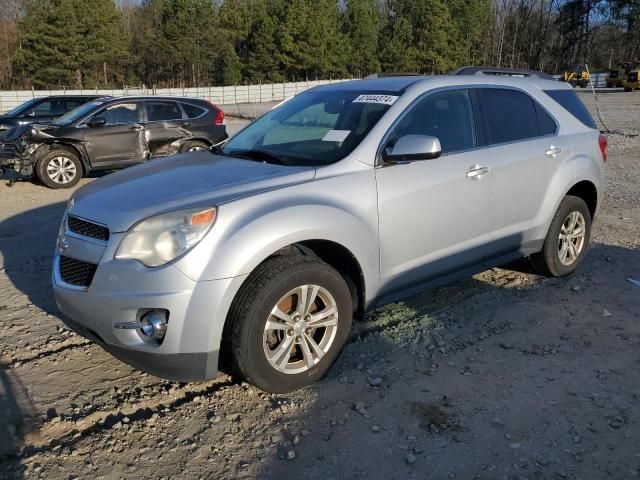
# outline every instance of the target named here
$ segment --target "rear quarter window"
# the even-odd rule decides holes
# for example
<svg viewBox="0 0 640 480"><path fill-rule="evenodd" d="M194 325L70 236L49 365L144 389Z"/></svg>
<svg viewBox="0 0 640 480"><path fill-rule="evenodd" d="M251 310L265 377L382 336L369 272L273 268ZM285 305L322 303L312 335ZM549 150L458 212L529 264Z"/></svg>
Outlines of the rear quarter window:
<svg viewBox="0 0 640 480"><path fill-rule="evenodd" d="M194 105L183 103L181 103L182 107L185 112L187 116L187 118L192 119L199 117L205 113L205 109Z"/></svg>
<svg viewBox="0 0 640 480"><path fill-rule="evenodd" d="M562 89L564 90L545 90L545 93L553 99L569 112L577 119L589 128L597 129L596 125L588 110L576 94L576 93L571 90Z"/></svg>

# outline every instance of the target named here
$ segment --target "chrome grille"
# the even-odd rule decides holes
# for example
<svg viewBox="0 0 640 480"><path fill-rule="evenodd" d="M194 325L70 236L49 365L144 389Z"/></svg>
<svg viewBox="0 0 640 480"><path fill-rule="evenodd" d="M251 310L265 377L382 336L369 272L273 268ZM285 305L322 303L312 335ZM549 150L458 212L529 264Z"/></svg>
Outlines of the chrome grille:
<svg viewBox="0 0 640 480"><path fill-rule="evenodd" d="M60 276L64 282L73 285L87 287L90 285L97 268L97 265L72 258L64 256L60 256L59 263L59 270Z"/></svg>
<svg viewBox="0 0 640 480"><path fill-rule="evenodd" d="M74 216L69 215L67 219L67 224L70 231L80 235L106 241L109 239L109 231L107 227L84 220Z"/></svg>

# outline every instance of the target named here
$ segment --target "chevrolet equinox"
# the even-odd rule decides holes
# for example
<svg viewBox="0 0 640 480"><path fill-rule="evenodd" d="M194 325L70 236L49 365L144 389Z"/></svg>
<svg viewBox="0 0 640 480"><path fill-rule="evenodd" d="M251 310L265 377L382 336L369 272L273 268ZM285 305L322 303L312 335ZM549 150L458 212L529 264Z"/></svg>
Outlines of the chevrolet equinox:
<svg viewBox="0 0 640 480"><path fill-rule="evenodd" d="M57 302L68 325L128 364L164 378L179 381L200 381L216 377L219 364L268 392L289 392L318 380L334 363L349 336L353 319L381 305L521 257L528 257L538 273L558 277L573 273L585 257L593 219L603 196L606 141L571 87L532 71L513 75L469 67L451 76L389 76L327 85L305 91L264 114L216 150L185 153L151 162L96 180L77 191L69 201L60 227L53 267L53 284Z"/></svg>

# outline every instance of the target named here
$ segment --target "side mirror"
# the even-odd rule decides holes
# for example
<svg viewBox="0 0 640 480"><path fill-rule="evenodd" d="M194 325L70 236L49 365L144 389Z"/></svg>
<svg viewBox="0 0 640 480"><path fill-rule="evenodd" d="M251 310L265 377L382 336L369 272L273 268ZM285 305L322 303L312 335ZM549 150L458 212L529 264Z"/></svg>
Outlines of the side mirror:
<svg viewBox="0 0 640 480"><path fill-rule="evenodd" d="M97 117L93 117L87 122L87 126L94 128L94 127L98 127L103 126L107 123L105 118L104 117L96 116Z"/></svg>
<svg viewBox="0 0 640 480"><path fill-rule="evenodd" d="M26 117L34 117L36 116L35 111L36 110L30 110L23 115Z"/></svg>
<svg viewBox="0 0 640 480"><path fill-rule="evenodd" d="M399 138L392 147L386 147L383 152L383 160L393 163L398 162L406 162L420 160L426 160L438 158L441 154L441 146L438 138L432 136L409 134Z"/></svg>

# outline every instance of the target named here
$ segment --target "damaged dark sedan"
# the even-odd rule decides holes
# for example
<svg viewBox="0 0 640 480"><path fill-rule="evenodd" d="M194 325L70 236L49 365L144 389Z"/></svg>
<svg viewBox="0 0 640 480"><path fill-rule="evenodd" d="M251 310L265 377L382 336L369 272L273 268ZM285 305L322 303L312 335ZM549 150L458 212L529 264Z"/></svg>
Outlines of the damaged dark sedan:
<svg viewBox="0 0 640 480"><path fill-rule="evenodd" d="M227 136L223 111L218 107L204 100L172 97L135 97L113 98L108 97L89 102L64 115L47 125L18 126L5 132L0 139L0 166L6 175L30 176L34 174L49 188L70 188L77 184L82 177L92 171L119 169L151 159L183 152L207 149L225 140Z"/></svg>

